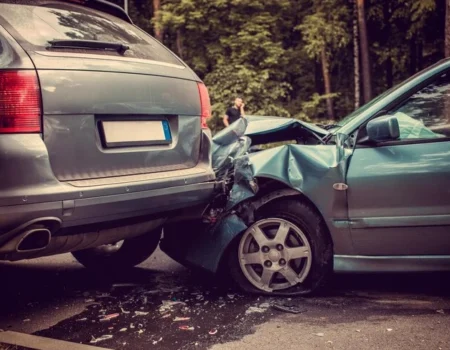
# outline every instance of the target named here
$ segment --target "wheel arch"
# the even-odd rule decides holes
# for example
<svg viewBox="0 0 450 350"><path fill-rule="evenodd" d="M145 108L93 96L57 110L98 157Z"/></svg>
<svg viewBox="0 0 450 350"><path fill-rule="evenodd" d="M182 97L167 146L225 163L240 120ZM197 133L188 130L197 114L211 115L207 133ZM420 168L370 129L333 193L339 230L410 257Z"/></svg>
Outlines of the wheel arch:
<svg viewBox="0 0 450 350"><path fill-rule="evenodd" d="M319 209L309 197L302 192L289 186L281 181L263 177L256 177L259 188L258 195L250 199L242 205L243 208L253 210L253 213L262 210L267 206L278 200L288 197L302 201L314 211L321 218L326 230L327 236L332 247L334 246L332 235L325 219ZM222 251L217 269L217 272L223 272L227 267L226 258L233 244L242 234L242 231L233 237ZM245 217L248 225L253 217Z"/></svg>

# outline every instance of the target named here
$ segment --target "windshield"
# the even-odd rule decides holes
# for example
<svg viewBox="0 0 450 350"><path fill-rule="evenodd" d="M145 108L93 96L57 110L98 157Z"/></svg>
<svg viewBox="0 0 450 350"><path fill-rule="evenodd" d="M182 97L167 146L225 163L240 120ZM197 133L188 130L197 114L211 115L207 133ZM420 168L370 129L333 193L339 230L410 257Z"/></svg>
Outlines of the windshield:
<svg viewBox="0 0 450 350"><path fill-rule="evenodd" d="M349 123L358 116L360 115L377 103L384 98L396 90L400 88L411 81L424 74L424 73L433 69L441 63L437 62L426 69L413 75L399 84L389 89L359 108L347 116L337 123L337 127L331 131L335 132L341 127Z"/></svg>

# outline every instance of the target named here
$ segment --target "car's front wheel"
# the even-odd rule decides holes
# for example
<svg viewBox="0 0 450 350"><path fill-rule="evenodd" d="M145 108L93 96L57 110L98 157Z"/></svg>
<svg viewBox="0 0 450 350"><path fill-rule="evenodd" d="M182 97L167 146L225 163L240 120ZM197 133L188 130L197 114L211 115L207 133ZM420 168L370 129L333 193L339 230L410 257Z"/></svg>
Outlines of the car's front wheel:
<svg viewBox="0 0 450 350"><path fill-rule="evenodd" d="M238 237L229 251L229 265L231 275L238 285L247 292L292 295L305 295L310 294L323 287L331 275L333 267L332 243L325 225L319 214L306 203L298 200L284 199L271 203L257 214L257 221Z"/></svg>
<svg viewBox="0 0 450 350"><path fill-rule="evenodd" d="M151 256L158 246L161 235L161 230L160 228L149 233L136 237L128 239L112 244L107 244L92 248L71 252L75 259L87 268L99 270L117 270L131 268L143 262Z"/></svg>

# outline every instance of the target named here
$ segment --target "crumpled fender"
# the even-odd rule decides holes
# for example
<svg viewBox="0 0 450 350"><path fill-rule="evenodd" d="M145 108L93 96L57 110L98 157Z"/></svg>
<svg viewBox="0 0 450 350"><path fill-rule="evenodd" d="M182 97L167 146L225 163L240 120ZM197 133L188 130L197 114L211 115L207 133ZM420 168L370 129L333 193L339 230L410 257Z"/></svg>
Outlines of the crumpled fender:
<svg viewBox="0 0 450 350"><path fill-rule="evenodd" d="M340 158L338 147L330 146L311 146L287 145L239 158L235 163L235 181L223 216L218 219L217 223L197 232L190 238L194 241L187 250L184 259L187 264L197 266L215 273L227 248L237 235L245 231L254 220L254 213L262 206L275 199L288 196L303 195L309 198L315 205L324 218L340 218L345 219L347 214L346 201L346 192L332 190L333 184L345 181L344 177L347 157ZM281 182L290 188L271 192L259 197L257 180L261 178L267 178Z"/></svg>
<svg viewBox="0 0 450 350"><path fill-rule="evenodd" d="M305 145L291 144L241 156L233 159L234 175L233 185L224 209L214 224L196 224L185 243L181 243L177 237L173 237L173 243L162 244L164 250L170 255L171 246L178 244L178 252L177 259L185 264L199 267L213 272L217 271L223 256L231 242L254 222L255 212L263 205L278 198L296 195L306 196L316 207L321 214L329 228L333 225L333 220L347 220L347 208L346 191L333 190L333 186L338 183L345 183L346 169L352 150L343 148L344 137L337 137L337 145ZM258 182L262 179L270 179L285 185L286 189L273 191L265 194L260 194ZM218 150L221 155L220 163L224 164L226 155ZM220 139L227 137L235 137L237 143L239 137L223 134ZM224 147L234 147L228 142L223 142ZM185 244L183 253L179 253L181 245ZM338 242L346 240L339 238Z"/></svg>

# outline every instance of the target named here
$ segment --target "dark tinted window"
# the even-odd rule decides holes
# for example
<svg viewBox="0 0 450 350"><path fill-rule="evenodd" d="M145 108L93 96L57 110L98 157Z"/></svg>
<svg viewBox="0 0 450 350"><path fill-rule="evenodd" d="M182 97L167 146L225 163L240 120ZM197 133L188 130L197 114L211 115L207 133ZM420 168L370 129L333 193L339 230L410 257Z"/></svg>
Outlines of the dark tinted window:
<svg viewBox="0 0 450 350"><path fill-rule="evenodd" d="M129 57L152 60L181 65L179 60L156 40L132 25L120 19L98 11L76 5L53 1L35 1L40 6L24 5L18 5L0 1L0 16L17 32L16 39L21 42L30 45L34 48L48 48L48 41L58 39L92 40L125 44L132 48L123 55Z"/></svg>

